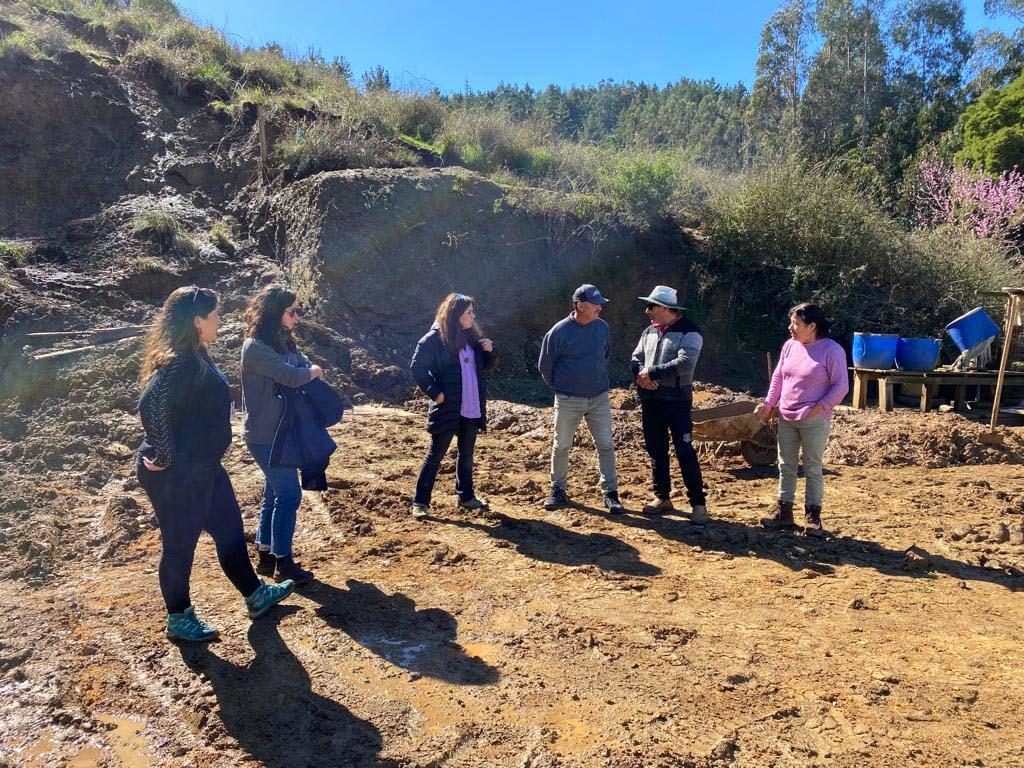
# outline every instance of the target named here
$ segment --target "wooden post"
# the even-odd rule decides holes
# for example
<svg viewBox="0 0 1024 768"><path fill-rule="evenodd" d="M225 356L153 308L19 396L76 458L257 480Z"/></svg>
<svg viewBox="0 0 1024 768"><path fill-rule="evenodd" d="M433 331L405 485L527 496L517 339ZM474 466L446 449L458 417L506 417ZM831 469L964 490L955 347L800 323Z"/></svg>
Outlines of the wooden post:
<svg viewBox="0 0 1024 768"><path fill-rule="evenodd" d="M1003 347L994 396L990 425L990 432L994 433L997 425L1002 392L1013 335L1020 309L1020 297L1024 293L1024 289L1018 289L1004 288L1004 292L1009 294L1007 302L1007 312Z"/></svg>
<svg viewBox="0 0 1024 768"><path fill-rule="evenodd" d="M894 385L885 376L879 377L879 407L881 411L886 412L893 410L894 398Z"/></svg>
<svg viewBox="0 0 1024 768"><path fill-rule="evenodd" d="M863 409L866 407L867 395L867 376L858 370L854 370L854 384L852 400L852 407L855 409Z"/></svg>
<svg viewBox="0 0 1024 768"><path fill-rule="evenodd" d="M957 384L955 388L955 402L954 411L961 412L964 410L966 401L966 385L961 384Z"/></svg>
<svg viewBox="0 0 1024 768"><path fill-rule="evenodd" d="M268 170L268 161L269 149L264 115L262 106L257 106L257 118L260 146L260 160L259 171L261 183L266 183L269 177Z"/></svg>
<svg viewBox="0 0 1024 768"><path fill-rule="evenodd" d="M920 410L922 413L926 413L930 410L938 385L925 380L921 385Z"/></svg>

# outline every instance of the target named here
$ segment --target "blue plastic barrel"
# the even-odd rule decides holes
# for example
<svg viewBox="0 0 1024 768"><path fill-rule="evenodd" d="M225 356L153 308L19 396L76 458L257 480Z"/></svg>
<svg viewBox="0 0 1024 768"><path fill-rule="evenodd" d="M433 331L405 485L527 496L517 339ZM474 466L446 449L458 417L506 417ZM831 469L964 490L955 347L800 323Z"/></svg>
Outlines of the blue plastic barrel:
<svg viewBox="0 0 1024 768"><path fill-rule="evenodd" d="M853 340L852 355L854 366L858 368L881 369L885 370L893 367L896 358L899 336L895 334L878 334L855 332Z"/></svg>
<svg viewBox="0 0 1024 768"><path fill-rule="evenodd" d="M947 324L946 329L954 342L961 351L968 351L978 343L993 337L999 332L999 328L982 307L978 307Z"/></svg>
<svg viewBox="0 0 1024 768"><path fill-rule="evenodd" d="M925 338L899 338L897 347L896 364L899 369L909 371L932 371L938 363L941 345L941 339Z"/></svg>

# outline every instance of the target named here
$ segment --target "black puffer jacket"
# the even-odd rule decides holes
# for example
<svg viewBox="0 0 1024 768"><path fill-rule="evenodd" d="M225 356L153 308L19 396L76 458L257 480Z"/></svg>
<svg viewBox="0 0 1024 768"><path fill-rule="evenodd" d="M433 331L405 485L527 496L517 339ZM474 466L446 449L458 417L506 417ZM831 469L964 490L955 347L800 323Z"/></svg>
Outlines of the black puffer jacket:
<svg viewBox="0 0 1024 768"><path fill-rule="evenodd" d="M439 327L435 324L427 334L418 341L410 366L411 370L418 385L431 401L435 401L438 394L445 393L443 404L432 402L427 414L427 431L432 434L458 430L462 398L462 379L460 362L457 354L448 353L441 338ZM484 371L492 369L498 360L496 354L485 352L477 342L474 347L481 416L480 429L486 431L486 385Z"/></svg>

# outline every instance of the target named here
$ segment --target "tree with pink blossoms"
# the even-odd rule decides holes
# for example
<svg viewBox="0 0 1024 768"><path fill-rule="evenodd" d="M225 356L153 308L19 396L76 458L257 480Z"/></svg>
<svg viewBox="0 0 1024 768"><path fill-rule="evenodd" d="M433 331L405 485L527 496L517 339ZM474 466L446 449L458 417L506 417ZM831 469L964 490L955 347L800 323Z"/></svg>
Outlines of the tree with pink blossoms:
<svg viewBox="0 0 1024 768"><path fill-rule="evenodd" d="M1019 245L1015 240L1024 221L1024 175L1015 167L994 178L966 165L956 166L946 163L933 146L918 163L919 182L915 191L916 217L920 227L934 227L947 225L980 238L998 240L1015 247Z"/></svg>

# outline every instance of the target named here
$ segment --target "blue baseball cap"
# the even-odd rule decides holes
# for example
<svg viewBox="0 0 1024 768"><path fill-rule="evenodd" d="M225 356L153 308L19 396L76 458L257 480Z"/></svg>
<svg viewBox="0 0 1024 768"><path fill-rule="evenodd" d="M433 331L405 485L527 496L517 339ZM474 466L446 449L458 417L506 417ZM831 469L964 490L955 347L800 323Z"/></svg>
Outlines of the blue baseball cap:
<svg viewBox="0 0 1024 768"><path fill-rule="evenodd" d="M608 303L608 298L607 300L593 284L583 284L574 291L573 298L573 302L585 301L590 303L602 305Z"/></svg>

